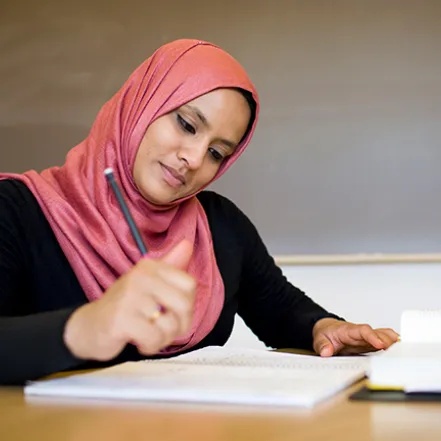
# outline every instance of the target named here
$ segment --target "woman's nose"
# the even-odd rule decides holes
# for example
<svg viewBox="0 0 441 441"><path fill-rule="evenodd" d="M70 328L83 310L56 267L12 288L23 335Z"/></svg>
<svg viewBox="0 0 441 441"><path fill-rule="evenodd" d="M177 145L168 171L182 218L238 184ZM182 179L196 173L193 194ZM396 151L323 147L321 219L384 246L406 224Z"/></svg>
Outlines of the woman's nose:
<svg viewBox="0 0 441 441"><path fill-rule="evenodd" d="M192 142L187 145L183 146L180 150L178 154L179 159L180 159L187 163L188 167L191 169L197 169L201 166L203 162L208 148L206 142L203 141L199 142Z"/></svg>

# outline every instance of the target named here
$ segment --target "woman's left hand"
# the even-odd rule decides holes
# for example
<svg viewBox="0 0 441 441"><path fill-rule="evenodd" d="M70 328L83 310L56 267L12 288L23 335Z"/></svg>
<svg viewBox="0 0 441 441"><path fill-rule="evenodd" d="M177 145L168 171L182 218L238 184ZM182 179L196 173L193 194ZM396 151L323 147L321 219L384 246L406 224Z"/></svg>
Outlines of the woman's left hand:
<svg viewBox="0 0 441 441"><path fill-rule="evenodd" d="M338 354L343 355L351 355L386 349L399 340L399 336L394 330L387 328L374 329L370 326L365 324L360 325L331 318L325 318L318 321L313 328L313 345L315 352L321 356L327 357Z"/></svg>

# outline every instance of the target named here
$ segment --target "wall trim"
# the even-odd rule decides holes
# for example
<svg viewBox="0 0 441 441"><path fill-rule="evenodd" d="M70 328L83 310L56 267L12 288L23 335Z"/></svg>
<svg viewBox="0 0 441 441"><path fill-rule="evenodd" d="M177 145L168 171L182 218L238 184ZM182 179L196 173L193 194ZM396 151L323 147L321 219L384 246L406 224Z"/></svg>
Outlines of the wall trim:
<svg viewBox="0 0 441 441"><path fill-rule="evenodd" d="M411 264L416 263L441 263L441 253L417 254L386 254L376 253L374 254L362 254L316 255L274 255L275 262L280 266L323 265L348 265L371 264L394 264L407 263Z"/></svg>

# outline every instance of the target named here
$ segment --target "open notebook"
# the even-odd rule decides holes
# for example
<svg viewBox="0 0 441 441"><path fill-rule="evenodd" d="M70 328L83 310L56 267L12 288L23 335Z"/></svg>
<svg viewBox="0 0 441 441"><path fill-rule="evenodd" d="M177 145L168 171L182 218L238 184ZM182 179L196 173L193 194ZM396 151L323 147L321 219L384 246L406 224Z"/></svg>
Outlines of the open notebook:
<svg viewBox="0 0 441 441"><path fill-rule="evenodd" d="M385 351L370 357L370 365L368 373L369 379L369 388L374 389L398 389L407 392L441 392L441 310L411 310L403 312L401 319L401 340Z"/></svg>
<svg viewBox="0 0 441 441"><path fill-rule="evenodd" d="M368 365L368 357L344 357L322 358L314 356L281 353L262 350L236 349L217 347L209 347L169 359L149 361L129 362L90 373L74 374L67 377L50 379L29 383L25 388L25 394L32 395L110 399L118 399L207 403L217 403L251 405L292 406L311 407L344 389L365 376Z"/></svg>

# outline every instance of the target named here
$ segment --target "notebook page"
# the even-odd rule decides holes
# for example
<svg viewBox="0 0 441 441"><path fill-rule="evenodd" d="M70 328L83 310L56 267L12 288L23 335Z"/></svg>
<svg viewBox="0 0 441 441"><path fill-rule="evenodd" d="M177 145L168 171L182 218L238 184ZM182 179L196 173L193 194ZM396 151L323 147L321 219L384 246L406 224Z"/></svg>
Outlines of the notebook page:
<svg viewBox="0 0 441 441"><path fill-rule="evenodd" d="M253 366L279 368L298 369L335 370L367 369L369 365L369 361L367 356L341 356L325 358L313 356L262 350L221 347L212 346L165 360L145 360L149 363L161 361L163 363L183 363L207 365L234 366L252 367Z"/></svg>
<svg viewBox="0 0 441 441"><path fill-rule="evenodd" d="M299 363L296 368L291 369L256 366L233 366L155 361L150 363L140 362L127 363L88 374L74 375L70 377L31 383L25 389L26 395L67 396L72 397L151 400L186 402L237 404L294 406L310 407L342 390L364 376L363 369L358 368L338 370L334 369L329 370L307 365L303 369Z"/></svg>
<svg viewBox="0 0 441 441"><path fill-rule="evenodd" d="M433 310L410 310L402 312L401 321L401 338L402 342L436 342L441 343L441 309L435 309Z"/></svg>

